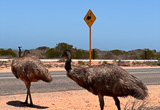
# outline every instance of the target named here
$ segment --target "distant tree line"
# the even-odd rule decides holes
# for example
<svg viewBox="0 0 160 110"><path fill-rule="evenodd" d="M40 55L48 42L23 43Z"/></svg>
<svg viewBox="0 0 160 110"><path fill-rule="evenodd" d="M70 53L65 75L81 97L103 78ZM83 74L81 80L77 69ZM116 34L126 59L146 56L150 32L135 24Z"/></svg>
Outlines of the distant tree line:
<svg viewBox="0 0 160 110"><path fill-rule="evenodd" d="M125 51L121 50L117 50L105 51L97 50L98 52L98 58L103 59L117 59L121 60L134 59L142 60L143 59L158 59L159 61L160 57L160 52L156 52L156 50L142 49L135 49L137 50Z"/></svg>
<svg viewBox="0 0 160 110"><path fill-rule="evenodd" d="M92 49L92 58L97 59L117 59L121 60L126 59L156 59L160 60L160 52L156 52L156 50L144 49L139 49L128 51L118 50L102 51L98 49L94 49L93 51ZM65 43L59 43L54 47L52 48L44 46L36 48L37 49L32 49L30 50L31 54L32 54L40 58L50 58L48 59L56 58L60 57L60 56L64 50L69 49L72 53L72 58L75 59L88 59L89 57L89 52L88 50L78 49L73 46L73 45ZM11 49L4 50L6 49L0 49L0 58L8 58L17 57L19 52Z"/></svg>
<svg viewBox="0 0 160 110"><path fill-rule="evenodd" d="M74 48L73 45L72 45L65 43L61 43L57 44L55 48L50 48L46 53L46 58L56 58L60 57L60 56L64 50L69 49L72 53L72 58L77 59L88 59L89 55L88 51L81 49Z"/></svg>
<svg viewBox="0 0 160 110"><path fill-rule="evenodd" d="M0 57L7 58L17 57L17 54L10 48L6 50L4 49L0 49Z"/></svg>

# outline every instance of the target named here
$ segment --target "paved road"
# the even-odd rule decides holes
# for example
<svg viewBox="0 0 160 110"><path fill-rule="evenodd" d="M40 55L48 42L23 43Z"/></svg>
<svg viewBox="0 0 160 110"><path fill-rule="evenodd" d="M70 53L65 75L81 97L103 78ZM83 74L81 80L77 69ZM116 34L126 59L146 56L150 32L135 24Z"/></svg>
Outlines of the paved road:
<svg viewBox="0 0 160 110"><path fill-rule="evenodd" d="M53 81L50 83L46 83L42 81L37 82L33 83L32 82L31 91L32 93L37 92L54 92L59 91L74 90L78 90L83 89L80 87L74 82L66 76L66 72L64 71L53 71L52 73ZM20 80L15 78L12 73L0 73L0 96L7 95L19 94L23 94L26 93L26 89L24 83ZM150 85L159 85L160 83L160 68L150 68L146 69L126 69L129 73L134 75L143 81L145 84Z"/></svg>

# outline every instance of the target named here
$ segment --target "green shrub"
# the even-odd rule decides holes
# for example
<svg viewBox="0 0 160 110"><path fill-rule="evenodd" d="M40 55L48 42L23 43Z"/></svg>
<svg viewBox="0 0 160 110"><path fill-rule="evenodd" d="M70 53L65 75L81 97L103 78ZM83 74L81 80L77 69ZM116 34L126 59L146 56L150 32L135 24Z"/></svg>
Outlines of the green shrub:
<svg viewBox="0 0 160 110"><path fill-rule="evenodd" d="M154 50L144 49L141 55L140 54L141 59L153 59L159 56L156 55L156 51Z"/></svg>
<svg viewBox="0 0 160 110"><path fill-rule="evenodd" d="M103 64L108 64L108 62L107 61L103 61Z"/></svg>
<svg viewBox="0 0 160 110"><path fill-rule="evenodd" d="M17 54L12 51L12 49L8 49L8 50L1 49L0 52L0 56L8 56L17 57Z"/></svg>
<svg viewBox="0 0 160 110"><path fill-rule="evenodd" d="M112 50L111 52L116 55L120 55L128 53L127 52L120 50Z"/></svg>
<svg viewBox="0 0 160 110"><path fill-rule="evenodd" d="M55 50L57 51L61 51L62 52L67 49L72 50L73 49L73 45L70 45L66 43L60 43L56 45Z"/></svg>
<svg viewBox="0 0 160 110"><path fill-rule="evenodd" d="M92 50L92 53L91 52L92 60L94 58L94 59L97 59L98 58L98 52L94 49ZM93 54L94 53L94 54ZM94 55L94 56L93 56Z"/></svg>
<svg viewBox="0 0 160 110"><path fill-rule="evenodd" d="M87 51L79 49L75 49L74 51L75 51L73 55L73 58L76 59L84 59L89 58L89 53Z"/></svg>
<svg viewBox="0 0 160 110"><path fill-rule="evenodd" d="M39 50L45 50L49 49L49 47L43 46L41 47L36 48Z"/></svg>
<svg viewBox="0 0 160 110"><path fill-rule="evenodd" d="M49 58L56 58L61 57L59 56L63 53L61 52L56 51L52 48L50 49L46 52L46 57Z"/></svg>

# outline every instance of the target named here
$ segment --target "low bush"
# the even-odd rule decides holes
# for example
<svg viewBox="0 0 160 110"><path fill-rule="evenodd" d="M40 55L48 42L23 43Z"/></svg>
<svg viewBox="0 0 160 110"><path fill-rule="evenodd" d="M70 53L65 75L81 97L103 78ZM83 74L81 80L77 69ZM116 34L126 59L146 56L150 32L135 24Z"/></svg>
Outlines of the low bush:
<svg viewBox="0 0 160 110"><path fill-rule="evenodd" d="M0 52L0 56L8 56L17 57L17 54L15 53L13 53L15 52L11 50L13 49L9 49L7 50L1 49Z"/></svg>

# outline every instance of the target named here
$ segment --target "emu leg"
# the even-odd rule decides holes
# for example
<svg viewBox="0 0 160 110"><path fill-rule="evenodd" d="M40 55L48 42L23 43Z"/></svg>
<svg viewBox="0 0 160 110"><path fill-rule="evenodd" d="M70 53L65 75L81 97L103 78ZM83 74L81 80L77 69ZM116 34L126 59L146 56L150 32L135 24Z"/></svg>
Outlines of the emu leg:
<svg viewBox="0 0 160 110"><path fill-rule="evenodd" d="M24 103L24 104L28 104L28 89L27 91L26 99Z"/></svg>
<svg viewBox="0 0 160 110"><path fill-rule="evenodd" d="M20 102L23 104L28 104L28 89L27 89L27 93L25 102ZM27 84L26 87L27 88ZM26 83L25 82L25 84L26 84Z"/></svg>
<svg viewBox="0 0 160 110"><path fill-rule="evenodd" d="M98 95L99 99L100 105L101 110L105 109L104 108L104 100L103 95Z"/></svg>
<svg viewBox="0 0 160 110"><path fill-rule="evenodd" d="M33 104L30 91L29 89L29 93L30 101L30 106L33 106Z"/></svg>
<svg viewBox="0 0 160 110"><path fill-rule="evenodd" d="M119 110L121 110L120 106L120 102L118 98L117 97L113 97L113 98L118 109Z"/></svg>
<svg viewBox="0 0 160 110"><path fill-rule="evenodd" d="M26 85L27 91L27 95L26 100L28 104L28 95L30 99L30 105L28 106L33 106L33 104L30 91L31 82L27 82Z"/></svg>
<svg viewBox="0 0 160 110"><path fill-rule="evenodd" d="M31 96L30 87L31 83L29 83L28 89L28 93L30 100L30 105L28 106L33 106L33 104Z"/></svg>

